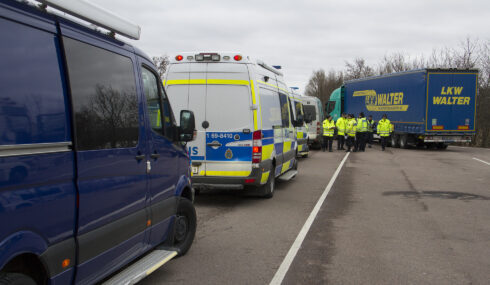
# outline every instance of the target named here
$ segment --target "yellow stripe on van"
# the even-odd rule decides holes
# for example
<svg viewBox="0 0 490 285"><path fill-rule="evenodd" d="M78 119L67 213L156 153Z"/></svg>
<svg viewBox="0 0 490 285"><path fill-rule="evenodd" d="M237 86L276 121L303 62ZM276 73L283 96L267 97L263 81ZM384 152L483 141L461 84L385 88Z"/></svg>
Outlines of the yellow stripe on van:
<svg viewBox="0 0 490 285"><path fill-rule="evenodd" d="M262 81L258 80L256 81L262 84L270 86L281 90L287 92L285 93L290 93L285 89L280 87L269 83Z"/></svg>
<svg viewBox="0 0 490 285"><path fill-rule="evenodd" d="M269 177L270 171L266 171L268 172L262 173L261 180L261 184L263 184L267 182Z"/></svg>
<svg viewBox="0 0 490 285"><path fill-rule="evenodd" d="M289 162L283 163L281 173L283 173L287 171L290 167L291 162L292 160L287 161Z"/></svg>
<svg viewBox="0 0 490 285"><path fill-rule="evenodd" d="M262 148L262 160L266 160L271 158L272 153L274 149L274 144L270 144L268 145L263 145Z"/></svg>
<svg viewBox="0 0 490 285"><path fill-rule="evenodd" d="M299 139L304 138L304 132L297 132L297 138Z"/></svg>
<svg viewBox="0 0 490 285"><path fill-rule="evenodd" d="M251 173L251 171L207 171L205 172L206 176L227 176L242 177L246 177L250 175Z"/></svg>
<svg viewBox="0 0 490 285"><path fill-rule="evenodd" d="M257 103L254 86L253 81L253 80L250 81L250 85L252 96L252 104L256 105ZM253 110L254 129L254 130L258 130L258 121L257 110Z"/></svg>
<svg viewBox="0 0 490 285"><path fill-rule="evenodd" d="M167 80L162 81L164 86L165 85L203 85L207 84L212 85L249 85L249 81L243 80L218 79L176 79L174 80Z"/></svg>
<svg viewBox="0 0 490 285"><path fill-rule="evenodd" d="M208 79L207 82L207 84L218 85L249 85L249 82L245 80L238 80L220 79Z"/></svg>
<svg viewBox="0 0 490 285"><path fill-rule="evenodd" d="M292 142L291 141L287 141L283 143L283 153L286 153L290 151L291 149Z"/></svg>

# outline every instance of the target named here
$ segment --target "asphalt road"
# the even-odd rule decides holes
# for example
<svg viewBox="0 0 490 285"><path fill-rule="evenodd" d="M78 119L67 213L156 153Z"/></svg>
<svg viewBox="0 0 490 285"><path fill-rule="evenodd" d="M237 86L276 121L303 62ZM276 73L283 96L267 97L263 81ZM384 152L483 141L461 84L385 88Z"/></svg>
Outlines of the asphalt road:
<svg viewBox="0 0 490 285"><path fill-rule="evenodd" d="M490 280L490 164L490 149L449 147L446 151L389 148L384 153L376 146L363 153L350 154L284 279L283 284L488 284ZM139 284L269 284L313 208L346 153L334 151L333 153L311 152L309 158L300 160L298 176L290 182L277 184L275 196L271 199L248 197L238 192L214 191L197 195L195 204L198 216L198 230L194 244L186 256L173 260L145 279Z"/></svg>

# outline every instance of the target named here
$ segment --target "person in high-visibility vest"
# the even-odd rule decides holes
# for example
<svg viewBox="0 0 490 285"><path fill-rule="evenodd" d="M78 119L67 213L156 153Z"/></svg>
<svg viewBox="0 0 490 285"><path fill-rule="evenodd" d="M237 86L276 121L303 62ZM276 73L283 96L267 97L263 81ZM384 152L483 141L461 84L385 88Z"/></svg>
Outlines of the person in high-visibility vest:
<svg viewBox="0 0 490 285"><path fill-rule="evenodd" d="M382 119L378 122L377 127L377 134L380 136L381 142L382 151L384 151L387 143L387 141L390 135L392 126L390 120L387 119L387 115L385 113L382 117Z"/></svg>
<svg viewBox="0 0 490 285"><path fill-rule="evenodd" d="M346 113L342 113L342 115L339 119L338 118L336 123L337 133L337 137L338 145L337 150L345 150L344 146L345 138L346 127L347 119Z"/></svg>
<svg viewBox="0 0 490 285"><path fill-rule="evenodd" d="M373 120L372 115L369 115L368 117L367 124L368 130L367 135L367 139L368 147L370 148L372 147L374 130L375 128L376 122Z"/></svg>
<svg viewBox="0 0 490 285"><path fill-rule="evenodd" d="M332 152L332 145L335 128L335 123L332 119L332 116L328 116L328 118L327 119L323 121L323 140L322 149L324 153L326 149L328 147L329 152Z"/></svg>
<svg viewBox="0 0 490 285"><path fill-rule="evenodd" d="M346 152L350 152L352 147L355 145L356 129L356 120L355 120L353 115L352 114L348 114L350 115L347 115L346 126L347 139L346 142L347 148ZM354 151L356 151L355 149L354 147Z"/></svg>
<svg viewBox="0 0 490 285"><path fill-rule="evenodd" d="M364 152L365 151L367 132L367 121L365 117L363 112L361 112L357 121L356 143L355 150Z"/></svg>

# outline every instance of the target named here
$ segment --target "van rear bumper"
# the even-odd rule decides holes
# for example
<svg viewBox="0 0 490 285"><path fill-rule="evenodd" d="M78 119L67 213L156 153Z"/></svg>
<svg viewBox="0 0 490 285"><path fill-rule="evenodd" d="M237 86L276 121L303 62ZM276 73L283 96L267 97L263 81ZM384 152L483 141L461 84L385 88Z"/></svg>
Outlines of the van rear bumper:
<svg viewBox="0 0 490 285"><path fill-rule="evenodd" d="M192 184L195 189L220 189L239 190L243 189L247 186L260 186L261 184L262 174L270 171L271 165L270 159L260 163L257 168L253 168L249 176L243 177L217 176L192 176Z"/></svg>

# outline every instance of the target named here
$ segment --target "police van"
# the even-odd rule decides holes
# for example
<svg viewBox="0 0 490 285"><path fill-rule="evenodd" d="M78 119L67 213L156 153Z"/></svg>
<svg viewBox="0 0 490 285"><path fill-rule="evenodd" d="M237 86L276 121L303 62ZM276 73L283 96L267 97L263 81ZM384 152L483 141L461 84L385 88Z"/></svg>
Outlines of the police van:
<svg viewBox="0 0 490 285"><path fill-rule="evenodd" d="M192 245L196 229L196 219L190 173L190 159L183 145L192 139L195 131L192 111L180 110L180 122L178 127L155 65L145 53L121 40L121 36L138 40L140 27L86 1L45 0L41 2L1 0L0 5L0 94L0 284L95 284L103 281L109 284L134 284L177 255L184 255Z"/></svg>
<svg viewBox="0 0 490 285"><path fill-rule="evenodd" d="M297 150L297 154L296 152L297 157L308 157L309 152L308 143L307 123L311 121L310 116L306 119L305 115L303 103L303 96L292 91L289 94L290 98L291 106L293 113L293 120L297 122L303 121L303 124L295 124L295 133L298 145Z"/></svg>
<svg viewBox="0 0 490 285"><path fill-rule="evenodd" d="M258 189L259 195L270 198L274 192L275 178L289 180L296 175L297 163L295 155L297 147L293 124L297 123L293 118L286 85L281 72L259 60L255 61L240 53L214 52L187 52L171 56L164 83L172 105L177 110L188 109L194 111L196 118L197 139L189 144L188 150L192 160L193 186L197 189L215 188L230 189L243 189L248 186Z"/></svg>
<svg viewBox="0 0 490 285"><path fill-rule="evenodd" d="M308 125L308 145L312 148L320 149L322 141L322 123L324 119L322 104L320 99L316 97L308 96L303 96L303 105L305 113L305 117L309 118L307 125Z"/></svg>

